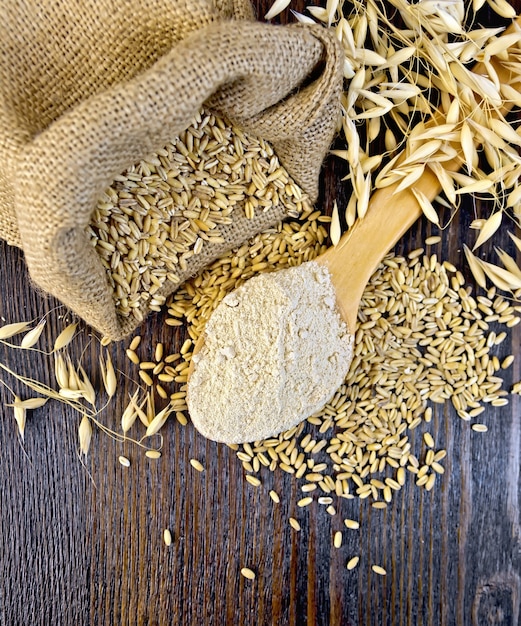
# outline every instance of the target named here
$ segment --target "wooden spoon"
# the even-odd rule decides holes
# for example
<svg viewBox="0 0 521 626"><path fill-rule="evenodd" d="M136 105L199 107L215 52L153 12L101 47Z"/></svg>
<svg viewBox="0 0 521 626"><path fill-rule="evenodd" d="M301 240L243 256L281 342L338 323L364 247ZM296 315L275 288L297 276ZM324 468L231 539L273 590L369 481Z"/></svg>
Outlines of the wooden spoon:
<svg viewBox="0 0 521 626"><path fill-rule="evenodd" d="M315 259L316 262L327 267L331 275L336 294L338 308L348 327L350 334L355 332L358 309L365 288L374 271L385 256L422 214L421 208L414 194L409 189L395 193L398 184L377 190L371 197L366 215L362 220L358 219L350 229L343 235L338 244ZM427 171L416 185L429 199L434 199L441 189L436 177Z"/></svg>
<svg viewBox="0 0 521 626"><path fill-rule="evenodd" d="M372 194L366 214L363 219L358 219L355 223L342 237L337 245L331 248L314 260L329 269L336 292L338 308L351 333L355 331L358 308L365 288L372 274L385 256L422 214L422 209L411 188L398 191L399 181L395 184L377 190ZM424 194L427 199L431 201L441 192L441 186L437 178L427 167L422 176L414 184L415 190ZM491 62L501 84L512 84L514 73L492 57ZM443 164L446 170L457 171L462 167L464 159L459 156ZM440 114L426 126L426 130L440 125L446 121ZM489 72L482 63L474 65L473 72L487 76ZM521 24L520 15L503 34L514 32ZM199 352L204 342L204 332L194 346L194 355ZM502 113L507 112L514 103L505 103ZM397 165L406 158L408 152L404 150ZM461 150L460 144L452 144L458 154ZM193 359L189 371L189 377L193 370ZM516 75L515 79L519 84L520 78ZM483 104L477 99L476 106ZM490 108L490 114L495 111Z"/></svg>

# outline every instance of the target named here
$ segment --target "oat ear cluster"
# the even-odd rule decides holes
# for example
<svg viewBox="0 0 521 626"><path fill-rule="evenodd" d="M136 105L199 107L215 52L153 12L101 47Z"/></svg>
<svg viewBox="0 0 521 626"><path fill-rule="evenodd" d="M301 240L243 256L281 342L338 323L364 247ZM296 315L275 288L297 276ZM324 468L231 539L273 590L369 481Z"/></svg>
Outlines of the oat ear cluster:
<svg viewBox="0 0 521 626"><path fill-rule="evenodd" d="M65 2L1 0L0 13L0 237L23 250L33 282L62 301L95 328L113 340L129 334L138 321L118 317L106 273L85 233L98 199L118 174L164 145L187 127L202 105L273 145L278 157L291 176L314 201L317 195L319 170L338 121L342 75L341 51L332 34L320 26L280 26L256 22L248 0L123 0L69 0ZM265 214L249 220L239 215L225 235L230 248L283 217L283 207L274 207ZM211 248L194 263L194 273L212 260ZM164 285L162 296L174 291L175 284Z"/></svg>

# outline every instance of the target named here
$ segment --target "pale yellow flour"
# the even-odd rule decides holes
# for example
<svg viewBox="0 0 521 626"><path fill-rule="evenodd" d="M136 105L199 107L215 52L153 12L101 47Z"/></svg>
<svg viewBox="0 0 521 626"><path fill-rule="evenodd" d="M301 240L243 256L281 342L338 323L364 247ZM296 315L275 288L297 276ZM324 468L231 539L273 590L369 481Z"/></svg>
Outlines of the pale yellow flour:
<svg viewBox="0 0 521 626"><path fill-rule="evenodd" d="M196 428L207 438L228 443L250 442L271 437L296 425L323 407L332 397L345 378L352 358L353 338L337 310L334 290L328 270L314 261L295 267L254 277L223 299L206 326L204 347L194 357L195 367L188 384L187 400L191 418Z"/></svg>

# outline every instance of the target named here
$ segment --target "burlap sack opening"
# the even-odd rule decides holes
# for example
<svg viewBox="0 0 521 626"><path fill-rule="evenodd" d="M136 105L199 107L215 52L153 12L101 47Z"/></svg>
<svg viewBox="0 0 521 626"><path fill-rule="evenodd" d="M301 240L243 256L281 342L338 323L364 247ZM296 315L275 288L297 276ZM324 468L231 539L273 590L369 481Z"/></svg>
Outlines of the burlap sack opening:
<svg viewBox="0 0 521 626"><path fill-rule="evenodd" d="M117 315L106 273L89 241L85 230L99 197L117 175L183 131L203 104L246 130L270 142L286 169L314 201L317 195L319 169L331 141L338 118L342 68L338 45L331 33L321 27L283 27L251 22L251 7L245 0L149 0L145 3L132 0L117 4L111 0L76 0L66 3L22 3L10 0L0 8L3 27L0 33L0 78L3 97L0 106L0 236L23 249L33 282L59 299L101 333L116 341L131 332L138 321ZM248 220L236 209L234 223L222 230L226 244L207 244L181 277L182 281L202 268L217 256L284 217L281 206ZM151 23L136 34L128 20L129 13L146 17ZM87 50L74 47L74 34L96 33ZM111 43L96 40L99 30L113 23ZM167 282L158 295L168 295L178 286Z"/></svg>

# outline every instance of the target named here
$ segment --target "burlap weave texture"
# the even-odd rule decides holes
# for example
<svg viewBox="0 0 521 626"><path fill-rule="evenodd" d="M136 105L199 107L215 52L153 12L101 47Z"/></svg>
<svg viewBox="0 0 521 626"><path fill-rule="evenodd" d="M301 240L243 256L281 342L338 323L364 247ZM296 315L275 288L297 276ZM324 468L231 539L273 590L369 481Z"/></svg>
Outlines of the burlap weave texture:
<svg viewBox="0 0 521 626"><path fill-rule="evenodd" d="M117 340L129 333L138 322L117 315L106 273L88 239L86 228L99 198L114 177L182 132L202 105L271 143L288 172L314 200L317 196L319 169L333 136L338 117L342 73L341 56L334 36L322 27L283 27L255 22L249 0L2 0L0 11L0 237L23 249L32 280L42 289L54 295L104 335ZM224 234L227 244L206 245L181 278L194 274L220 254L284 217L281 206L248 220L239 213ZM164 296L176 286L168 282L161 291Z"/></svg>

